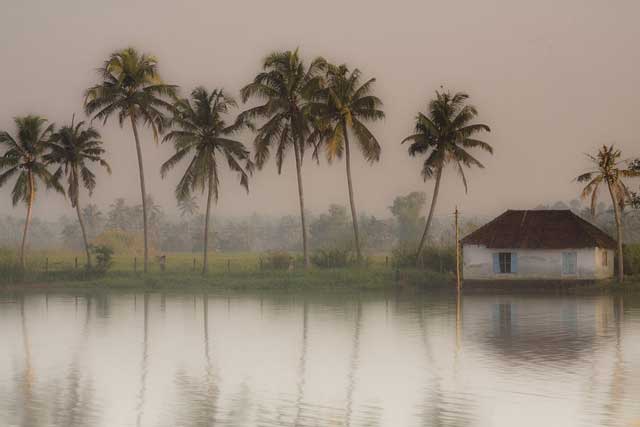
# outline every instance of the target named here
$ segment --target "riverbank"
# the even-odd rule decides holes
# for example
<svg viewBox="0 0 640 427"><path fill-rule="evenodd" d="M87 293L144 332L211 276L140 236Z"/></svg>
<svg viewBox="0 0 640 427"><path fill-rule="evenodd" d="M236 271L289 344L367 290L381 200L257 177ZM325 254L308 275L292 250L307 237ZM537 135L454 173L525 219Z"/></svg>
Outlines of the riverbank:
<svg viewBox="0 0 640 427"><path fill-rule="evenodd" d="M104 288L119 289L134 288L157 289L211 288L224 289L255 289L259 290L272 289L355 289L368 290L398 288L446 288L453 282L451 275L415 269L395 270L378 267L352 267L336 269L316 269L289 271L281 270L211 272L205 275L195 272L152 272L147 274L128 272L109 272L103 275L97 275L84 272L53 272L31 276L27 280L15 281L1 285L2 289L75 288Z"/></svg>

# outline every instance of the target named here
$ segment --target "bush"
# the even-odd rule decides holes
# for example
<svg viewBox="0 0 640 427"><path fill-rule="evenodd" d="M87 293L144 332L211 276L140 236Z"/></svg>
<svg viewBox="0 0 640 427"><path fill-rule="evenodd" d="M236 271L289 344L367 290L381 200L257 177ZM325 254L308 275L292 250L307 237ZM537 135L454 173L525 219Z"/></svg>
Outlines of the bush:
<svg viewBox="0 0 640 427"><path fill-rule="evenodd" d="M94 270L99 273L106 273L113 264L112 258L114 251L110 246L104 245L99 245L91 248L92 251L95 257L95 263Z"/></svg>
<svg viewBox="0 0 640 427"><path fill-rule="evenodd" d="M640 275L640 244L629 244L624 246L623 251L624 272L627 274ZM617 266L617 260L615 265Z"/></svg>
<svg viewBox="0 0 640 427"><path fill-rule="evenodd" d="M456 267L455 264L455 247L425 247L423 250L420 265L424 268L432 271L443 272L454 272ZM400 245L393 250L392 254L393 264L398 267L416 267L416 248L410 245Z"/></svg>
<svg viewBox="0 0 640 427"><path fill-rule="evenodd" d="M352 251L348 249L343 249L336 248L332 249L324 249L318 250L312 254L311 261L314 265L320 268L339 268L346 267L354 263L355 261Z"/></svg>
<svg viewBox="0 0 640 427"><path fill-rule="evenodd" d="M95 246L109 246L113 251L119 255L133 255L142 256L144 253L144 239L142 233L134 232L127 232L119 230L107 230L96 237L91 243ZM152 246L149 248L151 256L155 251Z"/></svg>
<svg viewBox="0 0 640 427"><path fill-rule="evenodd" d="M268 269L281 270L285 270L289 268L293 261L292 256L288 252L284 251L273 251L268 253L267 253L263 267Z"/></svg>

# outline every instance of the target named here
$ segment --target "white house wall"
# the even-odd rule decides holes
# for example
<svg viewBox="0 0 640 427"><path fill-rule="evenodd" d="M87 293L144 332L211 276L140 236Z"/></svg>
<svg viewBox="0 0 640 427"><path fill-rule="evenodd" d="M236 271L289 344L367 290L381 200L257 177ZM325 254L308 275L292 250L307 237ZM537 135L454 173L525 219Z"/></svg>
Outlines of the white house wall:
<svg viewBox="0 0 640 427"><path fill-rule="evenodd" d="M608 262L606 267L602 265L602 249L591 248L556 250L546 249L489 249L481 245L463 245L463 278L473 280L520 280L543 279L555 280L562 279L574 280L607 278L613 276L613 251L608 250ZM514 273L493 273L493 253L508 252L516 253L518 258L518 271ZM562 275L562 252L577 252L577 275Z"/></svg>

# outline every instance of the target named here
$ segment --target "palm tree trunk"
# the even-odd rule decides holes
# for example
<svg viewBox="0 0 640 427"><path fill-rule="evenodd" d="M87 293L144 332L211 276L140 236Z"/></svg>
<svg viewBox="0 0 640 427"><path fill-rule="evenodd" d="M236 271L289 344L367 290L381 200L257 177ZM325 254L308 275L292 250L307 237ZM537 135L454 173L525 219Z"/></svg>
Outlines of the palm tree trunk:
<svg viewBox="0 0 640 427"><path fill-rule="evenodd" d="M360 264L362 260L361 250L359 236L358 220L354 198L351 172L350 151L350 147L346 123L343 120L342 125L345 144L346 168L350 206L352 217L357 259L358 264Z"/></svg>
<svg viewBox="0 0 640 427"><path fill-rule="evenodd" d="M436 205L438 196L442 173L442 167L440 167L437 172L435 185L430 208L427 220L424 231L421 238L418 248L416 256L416 267L420 266L421 257L432 220Z"/></svg>
<svg viewBox="0 0 640 427"><path fill-rule="evenodd" d="M617 198L613 190L611 183L608 183L609 191L612 199L614 210L616 226L617 236L618 279L619 282L622 283L624 279L623 256L622 227L620 209Z"/></svg>
<svg viewBox="0 0 640 427"><path fill-rule="evenodd" d="M208 180L208 190L206 211L205 218L204 239L203 260L203 264L202 275L206 274L208 270L208 246L209 226L210 212L214 181L213 183L213 174L210 170Z"/></svg>
<svg viewBox="0 0 640 427"><path fill-rule="evenodd" d="M136 147L139 170L141 194L142 198L143 218L144 252L144 265L143 270L146 274L148 270L148 238L147 217L146 194L144 172L142 154L140 142L136 124L136 119L134 115L130 114L131 123L134 135Z"/></svg>
<svg viewBox="0 0 640 427"><path fill-rule="evenodd" d="M32 214L32 209L35 195L34 186L34 177L30 171L28 174L29 183L28 184L29 188L29 192L27 204L27 211L23 233L21 245L20 256L20 265L22 270L25 271L25 248L28 229L31 220Z"/></svg>
<svg viewBox="0 0 640 427"><path fill-rule="evenodd" d="M91 259L88 241L85 228L80 209L79 204L78 196L75 204L76 211L82 234L87 260L87 268L91 268Z"/></svg>
<svg viewBox="0 0 640 427"><path fill-rule="evenodd" d="M306 269L310 266L309 260L307 242L307 234L305 218L304 205L304 199L302 178L301 171L301 158L300 145L299 141L294 141L294 148L296 164L296 168L298 187L299 199L301 222L302 231L303 249L304 265Z"/></svg>

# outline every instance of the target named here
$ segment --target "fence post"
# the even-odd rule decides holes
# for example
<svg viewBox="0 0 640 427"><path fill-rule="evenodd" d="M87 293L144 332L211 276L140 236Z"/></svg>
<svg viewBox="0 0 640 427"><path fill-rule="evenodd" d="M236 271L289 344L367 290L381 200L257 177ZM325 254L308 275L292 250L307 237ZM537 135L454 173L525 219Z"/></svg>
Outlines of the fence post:
<svg viewBox="0 0 640 427"><path fill-rule="evenodd" d="M137 257L134 257L134 273L138 272L137 271Z"/></svg>
<svg viewBox="0 0 640 427"><path fill-rule="evenodd" d="M389 258L387 255L385 258L385 266L388 267L389 265Z"/></svg>
<svg viewBox="0 0 640 427"><path fill-rule="evenodd" d="M231 263L230 265L231 260L229 258L227 261L227 272L230 272L230 267Z"/></svg>
<svg viewBox="0 0 640 427"><path fill-rule="evenodd" d="M48 273L49 267L48 269L49 264L49 260L47 256L45 259L45 272Z"/></svg>
<svg viewBox="0 0 640 427"><path fill-rule="evenodd" d="M263 269L263 261L261 257L260 256L259 263L260 271L264 270Z"/></svg>
<svg viewBox="0 0 640 427"><path fill-rule="evenodd" d="M193 258L193 271L197 270L196 269L196 260L197 259Z"/></svg>
<svg viewBox="0 0 640 427"><path fill-rule="evenodd" d="M79 258L75 257L75 269L79 268L78 267L78 259Z"/></svg>

